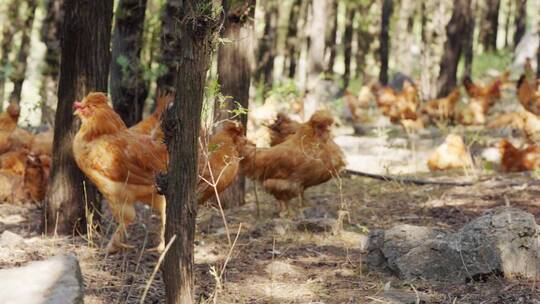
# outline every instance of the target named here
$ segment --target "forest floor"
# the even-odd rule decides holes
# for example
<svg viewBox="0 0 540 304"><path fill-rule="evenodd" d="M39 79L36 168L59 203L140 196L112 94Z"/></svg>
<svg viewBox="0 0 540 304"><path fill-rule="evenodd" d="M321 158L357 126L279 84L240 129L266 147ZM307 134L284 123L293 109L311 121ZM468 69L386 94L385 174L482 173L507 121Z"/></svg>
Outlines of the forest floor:
<svg viewBox="0 0 540 304"><path fill-rule="evenodd" d="M249 184L245 206L224 211L230 238L235 246L231 249L220 211L205 206L199 209L195 251L196 295L200 303L487 303L540 303L540 289L535 282L509 281L497 276L487 277L484 281L459 284L436 284L423 281L408 282L391 275L367 269L365 264L367 236L370 230L381 228L386 229L398 224L426 225L455 231L490 208L507 205L525 210L540 218L540 184L531 182L536 179L535 173L506 175L499 173L481 157L485 147L492 147L501 135L472 128L458 131L464 135L475 160L475 170L428 174L425 163L430 151L445 139L439 128L411 136L395 127L375 127L362 136L352 136L350 130L341 130L336 140L344 149L351 169L375 173L403 174L419 179L439 179L457 181L473 181L472 185L463 187L434 185L416 186L357 177L344 176L308 190L306 194L310 206L301 209L297 200L290 204L297 216L282 219L275 215L276 204L273 198ZM26 247L14 249L0 248L0 268L12 267L66 252L73 252L79 259L85 283L85 304L116 303L140 303L148 284L147 296L142 303L164 303L164 289L160 271L151 278L160 256L143 251L155 242L158 219L148 208L138 205L138 222L129 228L129 241L139 249L108 256L103 249L114 226L106 212L100 233L93 231L93 237L45 237L40 232L41 209L33 205L14 205L0 204L0 231L9 230L26 238ZM335 220L310 222L311 217L324 217ZM258 217L257 204L261 209Z"/></svg>

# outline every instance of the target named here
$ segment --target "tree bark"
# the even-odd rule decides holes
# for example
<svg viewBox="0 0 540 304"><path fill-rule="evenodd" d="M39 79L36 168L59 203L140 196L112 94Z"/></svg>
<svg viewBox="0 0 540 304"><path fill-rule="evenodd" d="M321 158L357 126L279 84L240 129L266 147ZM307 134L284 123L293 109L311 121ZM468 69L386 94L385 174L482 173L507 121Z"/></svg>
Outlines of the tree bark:
<svg viewBox="0 0 540 304"><path fill-rule="evenodd" d="M447 40L444 47L445 51L440 66L440 72L438 80L438 96L441 97L448 95L453 88L457 85L457 71L459 60L465 45L463 37L467 37L467 28L470 23L470 16L469 12L470 8L470 0L457 0L455 1L451 19L446 28L447 34Z"/></svg>
<svg viewBox="0 0 540 304"><path fill-rule="evenodd" d="M27 0L27 5L25 13L26 14L22 29L21 42L15 64L15 68L10 77L14 87L9 99L11 104L12 102L19 104L21 99L22 88L25 78L27 67L27 60L30 49L30 41L34 18L37 5L37 0Z"/></svg>
<svg viewBox="0 0 540 304"><path fill-rule="evenodd" d="M536 78L539 79L540 79L540 42L539 40L539 45L537 49L537 69ZM540 18L538 21L537 30L537 34L540 41Z"/></svg>
<svg viewBox="0 0 540 304"><path fill-rule="evenodd" d="M474 55L474 34L476 21L475 20L475 13L477 6L476 1L472 0L469 2L470 8L467 12L468 16L467 21L468 19L468 24L466 28L466 35L464 45L464 75L471 75L472 71Z"/></svg>
<svg viewBox="0 0 540 304"><path fill-rule="evenodd" d="M194 304L194 281L193 276L195 223L197 212L197 194L195 188L198 180L197 167L201 112L207 71L210 63L215 31L219 25L220 18L213 6L213 0L168 0L163 11L163 23L164 31L169 34L162 40L165 53L175 55L169 59L177 64L168 68L174 72L176 93L173 106L166 111L162 126L169 155L169 168L166 177L166 185L167 217L165 235L168 241L176 237L165 257L163 268L163 276L168 304Z"/></svg>
<svg viewBox="0 0 540 304"><path fill-rule="evenodd" d="M0 103L4 103L5 91L5 84L7 79L9 79L8 68L9 58L10 52L12 49L13 38L17 31L20 27L19 10L19 1L11 0L7 9L7 19L2 25L3 29L2 34L2 42L0 48L1 53L0 62Z"/></svg>
<svg viewBox="0 0 540 304"><path fill-rule="evenodd" d="M510 33L509 35L510 30L511 18L512 14L512 10L513 6L512 4L514 0L507 0L507 7L505 23L505 28L504 47L505 49L508 48L511 43L509 40L510 38Z"/></svg>
<svg viewBox="0 0 540 304"><path fill-rule="evenodd" d="M45 212L44 228L47 233L55 233L68 234L78 231L82 233L86 232L85 203L91 211L93 206L97 207L99 203L96 199L96 192L86 179L74 161L72 147L72 139L80 125L73 120L72 105L75 100L80 100L88 93L94 91L106 92L110 58L110 37L112 17L112 1L90 0L85 1L75 0L65 0L64 6L65 16L63 27L59 86L58 91L58 105L55 120L53 151L53 161L45 203ZM99 214L94 214L95 219Z"/></svg>
<svg viewBox="0 0 540 304"><path fill-rule="evenodd" d="M274 0L266 0L265 2L264 25L263 36L259 44L257 60L258 64L256 75L257 82L263 82L265 88L271 87L273 82L273 78L274 62L276 54L278 13L278 3Z"/></svg>
<svg viewBox="0 0 540 304"><path fill-rule="evenodd" d="M518 47L517 46L521 40L521 39L524 35L526 31L527 13L526 9L527 5L527 0L515 0L515 19L514 24L515 22L514 43L514 47Z"/></svg>
<svg viewBox="0 0 540 304"><path fill-rule="evenodd" d="M304 107L304 119L309 118L316 110L319 104L320 92L317 92L318 87L318 81L320 76L326 69L324 57L325 47L325 36L320 33L325 33L327 24L326 22L327 0L313 0L311 7L312 18L310 23L309 42L307 69L307 85L306 83L307 92Z"/></svg>
<svg viewBox="0 0 540 304"><path fill-rule="evenodd" d="M110 89L114 109L122 118L128 127L134 125L142 119L143 110L146 99L148 95L148 84L143 75L143 68L141 64L140 58L143 41L144 22L147 0L119 0L115 15L115 19L114 30L112 36L112 53L110 73Z"/></svg>
<svg viewBox="0 0 540 304"><path fill-rule="evenodd" d="M60 33L62 29L62 23L64 16L63 7L64 0L46 0L45 7L47 13L42 25L41 34L41 39L46 46L45 61L40 89L42 117L41 119L42 123L46 123L52 125L54 124L55 106L54 102L56 98L60 60Z"/></svg>
<svg viewBox="0 0 540 304"><path fill-rule="evenodd" d="M486 3L486 9L485 14L481 20L480 35L479 39L482 44L485 51L495 51L497 48L498 24L499 26L498 18L501 2L500 0L488 0Z"/></svg>
<svg viewBox="0 0 540 304"><path fill-rule="evenodd" d="M380 45L380 56L381 66L379 76L379 82L385 86L388 82L388 70L390 42L389 39L390 21L393 10L393 0L383 0L381 19Z"/></svg>
<svg viewBox="0 0 540 304"><path fill-rule="evenodd" d="M332 74L333 72L336 55L337 47L336 36L337 38L338 18L338 0L329 0L327 15L327 20L331 20L327 29L325 36L325 58L328 58L327 67L326 72ZM352 20L345 20L348 22L352 25Z"/></svg>
<svg viewBox="0 0 540 304"><path fill-rule="evenodd" d="M363 12L368 12L374 1L370 0L365 4L361 4L357 7L359 11L357 15L357 27L356 36L355 40L356 44L355 61L356 65L356 76L364 78L365 74L364 72L365 66L366 58L370 50L370 46L373 40L373 36L369 30L369 20L367 20Z"/></svg>
<svg viewBox="0 0 540 304"><path fill-rule="evenodd" d="M227 17L222 32L222 36L232 42L220 46L218 53L218 79L221 89L221 93L225 96L230 96L223 108L216 104L214 107L214 121L217 122L226 119L230 119L232 115L231 111L239 108L248 109L249 105L249 93L251 78L251 67L253 55L253 51L252 42L254 30L254 24L255 0L238 0L234 1L226 0L223 3L224 9L227 13ZM231 186L221 193L220 198L222 205L229 208L239 206L245 204L245 177L238 175L237 179ZM247 115L241 115L233 118L239 121L245 126L247 125Z"/></svg>
<svg viewBox="0 0 540 304"><path fill-rule="evenodd" d="M411 49L414 39L414 33L412 33L412 28L414 25L414 16L416 4L418 2L411 0L401 0L398 13L399 17L395 27L395 35L392 36L393 49L399 56L393 56L394 69L406 75L412 75L413 61Z"/></svg>
<svg viewBox="0 0 540 304"><path fill-rule="evenodd" d="M342 41L344 48L344 66L345 70L344 71L343 80L344 88L347 88L349 84L351 73L352 42L353 36L353 24L355 16L356 10L351 4L347 4L347 8L345 24L345 29L343 35L343 41Z"/></svg>
<svg viewBox="0 0 540 304"><path fill-rule="evenodd" d="M289 20L287 29L286 40L286 50L285 48L286 56L286 60L284 60L284 71L286 71L289 78L294 78L296 73L297 63L297 59L299 55L299 51L300 47L299 42L300 40L298 36L298 27L300 12L301 4L302 0L294 0L289 15Z"/></svg>

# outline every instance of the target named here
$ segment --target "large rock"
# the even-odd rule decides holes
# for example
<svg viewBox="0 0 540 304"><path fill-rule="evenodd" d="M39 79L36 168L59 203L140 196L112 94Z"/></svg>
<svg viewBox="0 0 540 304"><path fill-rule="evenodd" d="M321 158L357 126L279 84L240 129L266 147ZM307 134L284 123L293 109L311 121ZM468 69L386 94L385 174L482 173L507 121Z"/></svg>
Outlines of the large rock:
<svg viewBox="0 0 540 304"><path fill-rule="evenodd" d="M83 303L83 282L80 268L77 260L74 255L54 257L44 261L32 262L22 267L0 270L0 282L2 282L2 288L0 288L0 303L5 304L34 304L38 303L53 304L74 304Z"/></svg>
<svg viewBox="0 0 540 304"><path fill-rule="evenodd" d="M498 208L489 211L466 225L456 233L447 233L429 228L404 225L398 226L386 231L375 231L370 237L368 248L368 267L388 270L401 277L408 280L421 278L426 280L464 282L470 280L476 280L491 275L503 275L507 278L519 277L533 279L537 279L540 272L540 263L538 247L538 236L539 230L533 215L517 209L509 208Z"/></svg>

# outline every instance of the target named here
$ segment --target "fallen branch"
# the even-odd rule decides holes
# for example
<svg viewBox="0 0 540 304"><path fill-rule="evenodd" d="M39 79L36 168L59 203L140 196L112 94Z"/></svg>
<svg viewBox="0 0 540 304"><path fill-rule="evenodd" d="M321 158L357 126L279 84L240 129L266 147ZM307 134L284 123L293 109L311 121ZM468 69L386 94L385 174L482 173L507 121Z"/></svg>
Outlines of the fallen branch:
<svg viewBox="0 0 540 304"><path fill-rule="evenodd" d="M388 182L396 182L404 184L427 185L434 185L455 186L462 187L466 186L470 186L474 184L473 182L462 182L440 181L428 180L420 179L406 178L386 175L374 174L347 169L341 174L348 175L359 176L366 177Z"/></svg>

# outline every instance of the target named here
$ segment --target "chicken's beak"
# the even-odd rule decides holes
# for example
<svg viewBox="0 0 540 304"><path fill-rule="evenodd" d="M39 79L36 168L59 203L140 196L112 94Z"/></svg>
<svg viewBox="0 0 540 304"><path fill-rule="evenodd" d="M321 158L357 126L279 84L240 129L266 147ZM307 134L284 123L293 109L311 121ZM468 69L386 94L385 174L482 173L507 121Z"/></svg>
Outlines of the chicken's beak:
<svg viewBox="0 0 540 304"><path fill-rule="evenodd" d="M75 101L73 104L73 109L75 110L73 114L76 115L77 115L81 112L78 111L83 108L82 104L81 102Z"/></svg>

